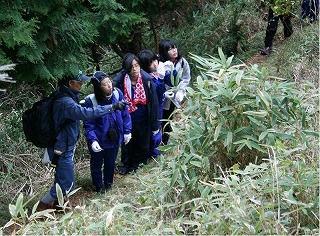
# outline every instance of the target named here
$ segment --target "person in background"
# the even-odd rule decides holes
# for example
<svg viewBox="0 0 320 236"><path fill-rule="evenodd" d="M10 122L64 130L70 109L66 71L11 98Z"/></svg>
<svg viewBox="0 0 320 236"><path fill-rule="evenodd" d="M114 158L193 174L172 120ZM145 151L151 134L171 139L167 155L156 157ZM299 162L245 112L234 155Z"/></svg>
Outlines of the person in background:
<svg viewBox="0 0 320 236"><path fill-rule="evenodd" d="M49 191L38 204L36 211L42 211L48 209L57 209L58 204L56 188L57 183L61 188L63 195L66 195L68 191L72 191L75 187L74 158L74 153L79 135L80 125L80 120L95 119L108 113L112 113L117 110L123 110L127 104L123 102L118 102L108 105L98 106L91 108L85 108L80 105L78 96L84 82L90 78L80 72L76 75L66 75L63 79L59 80L59 91L68 95L54 101L53 106L53 117L56 128L58 127L67 120L71 121L64 124L56 138L56 141L53 147L46 148L50 159L50 160L56 164L54 181L53 185Z"/></svg>
<svg viewBox="0 0 320 236"><path fill-rule="evenodd" d="M167 144L170 136L169 134L172 130L172 128L169 121L173 119L172 114L176 107L176 105L180 104L185 96L186 88L189 85L191 77L190 71L190 67L188 62L182 55L179 51L176 45L172 40L168 39L162 39L159 44L159 49L160 61L164 63L172 62L175 70L179 73L181 70L181 77L179 78L180 82L178 87L180 88L174 91L174 97L170 97L166 96L164 103L163 114L163 120L162 124L163 134L162 141L165 146ZM166 86L167 90L172 88L170 87ZM175 104L171 101L175 101L179 104Z"/></svg>
<svg viewBox="0 0 320 236"><path fill-rule="evenodd" d="M310 23L312 23L316 21L319 13L319 0L303 0L301 4L301 13L302 19L309 18Z"/></svg>
<svg viewBox="0 0 320 236"><path fill-rule="evenodd" d="M159 105L159 127L161 126L161 122L160 120L162 117L163 108L164 96L164 92L166 91L164 83L164 78L158 75L157 71L159 63L159 58L156 54L149 50L143 50L139 53L138 57L140 61L141 67L141 68L152 76L152 80L155 86ZM150 157L158 157L156 156L160 155L160 151L156 148L159 146L162 139L162 135L160 131L155 137L151 131L150 138L150 147L149 151Z"/></svg>
<svg viewBox="0 0 320 236"><path fill-rule="evenodd" d="M119 174L125 174L136 170L140 164L146 164L149 157L150 133L151 131L155 135L157 135L159 131L159 125L158 120L159 108L158 99L154 85L152 81L152 77L146 71L141 70L139 58L130 52L123 57L123 70L119 72L113 80L115 87L119 88L123 93L126 101L127 101L132 122L132 138L127 145L122 145L121 152L121 160L123 165L119 169Z"/></svg>
<svg viewBox="0 0 320 236"><path fill-rule="evenodd" d="M97 193L103 193L110 188L113 183L115 166L115 163L120 144L124 141L125 145L131 140L131 119L127 107L125 109L106 114L93 120L85 120L84 122L85 134L91 156L90 163L90 168L93 185L94 185ZM105 73L101 71L98 71L93 74L91 80L94 90L94 94L91 94L85 98L85 107L94 107L98 105L109 105L120 101L124 101L123 93L118 89L113 87L110 77ZM103 168L103 176L102 173L102 166Z"/></svg>
<svg viewBox="0 0 320 236"><path fill-rule="evenodd" d="M165 64L161 62L159 64L159 56L150 50L143 50L139 53L138 57L140 61L141 67L144 71L148 72L153 78L152 80L155 85L159 104L159 127L161 127L161 122L163 111L164 101L166 89L165 85L172 87L171 80L170 72L172 66L173 68L173 63L169 63ZM151 132L150 153L150 157L156 157L161 154L157 148L160 144L162 140L162 132L159 132L155 137ZM174 69L174 74L176 77L177 73Z"/></svg>
<svg viewBox="0 0 320 236"><path fill-rule="evenodd" d="M293 32L291 21L291 15L275 15L275 14L271 7L269 7L268 18L268 24L267 26L266 33L264 41L264 49L260 51L261 56L262 55L269 55L272 51L273 40L275 35L276 34L279 20L280 19L283 25L284 31L284 39L285 39L291 36Z"/></svg>

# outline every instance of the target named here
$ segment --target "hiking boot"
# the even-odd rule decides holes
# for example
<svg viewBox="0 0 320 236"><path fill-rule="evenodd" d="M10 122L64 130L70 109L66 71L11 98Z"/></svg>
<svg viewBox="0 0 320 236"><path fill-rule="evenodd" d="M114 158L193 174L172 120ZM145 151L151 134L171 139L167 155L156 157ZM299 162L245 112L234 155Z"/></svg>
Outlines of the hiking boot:
<svg viewBox="0 0 320 236"><path fill-rule="evenodd" d="M40 201L36 209L36 212L44 211L45 210L52 209L56 210L56 206L55 205L47 204L41 201Z"/></svg>
<svg viewBox="0 0 320 236"><path fill-rule="evenodd" d="M272 51L272 47L266 47L265 49L260 51L260 54L263 55L269 55Z"/></svg>

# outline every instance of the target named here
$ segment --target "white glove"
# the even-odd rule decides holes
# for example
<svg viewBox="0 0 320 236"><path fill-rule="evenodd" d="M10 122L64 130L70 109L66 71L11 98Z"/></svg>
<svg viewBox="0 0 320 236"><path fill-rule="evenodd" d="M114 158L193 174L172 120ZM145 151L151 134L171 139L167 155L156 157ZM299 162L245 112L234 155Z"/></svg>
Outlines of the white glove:
<svg viewBox="0 0 320 236"><path fill-rule="evenodd" d="M125 145L128 144L132 137L131 133L127 134L124 134L124 141Z"/></svg>
<svg viewBox="0 0 320 236"><path fill-rule="evenodd" d="M160 79L164 79L165 73L165 66L163 62L159 62L159 64L157 68L157 73Z"/></svg>
<svg viewBox="0 0 320 236"><path fill-rule="evenodd" d="M159 134L157 133L161 130L157 129L156 131L152 131L154 137L156 134Z"/></svg>
<svg viewBox="0 0 320 236"><path fill-rule="evenodd" d="M173 62L169 61L165 61L167 62L164 62L165 71L170 70L174 67L174 66Z"/></svg>
<svg viewBox="0 0 320 236"><path fill-rule="evenodd" d="M100 146L98 142L96 141L94 141L91 145L91 147L94 153L95 152L99 152L103 150Z"/></svg>
<svg viewBox="0 0 320 236"><path fill-rule="evenodd" d="M173 67L174 66L172 62L170 61L165 61L167 62L162 63L164 62L159 62L158 69L157 67L157 72L159 76L160 79L164 79L164 78L166 71L170 71Z"/></svg>
<svg viewBox="0 0 320 236"><path fill-rule="evenodd" d="M173 99L174 97L174 93L171 91L167 91L164 93L165 97L166 98Z"/></svg>
<svg viewBox="0 0 320 236"><path fill-rule="evenodd" d="M47 164L51 163L48 153L47 148L45 148L45 149L42 161L43 164Z"/></svg>
<svg viewBox="0 0 320 236"><path fill-rule="evenodd" d="M175 100L180 103L181 103L184 97L184 93L181 91L177 91L175 96Z"/></svg>

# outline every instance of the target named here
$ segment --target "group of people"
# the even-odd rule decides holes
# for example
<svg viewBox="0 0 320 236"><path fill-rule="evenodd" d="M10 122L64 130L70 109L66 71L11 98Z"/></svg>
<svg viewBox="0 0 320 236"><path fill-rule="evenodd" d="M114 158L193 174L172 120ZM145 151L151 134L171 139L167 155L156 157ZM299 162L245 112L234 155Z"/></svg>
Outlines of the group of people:
<svg viewBox="0 0 320 236"><path fill-rule="evenodd" d="M177 106L179 107L185 96L186 88L190 81L190 65L178 50L177 46L171 39L163 39L159 45L159 55L149 50L143 50L137 55L128 52L123 58L122 69L112 80L106 72L100 71L94 72L91 78L81 74L68 76L60 80L59 90L69 95L55 101L53 106L55 126L58 126L68 119L73 121L63 126L53 147L47 148L47 152L51 161L56 160L54 184L38 204L37 211L48 209L56 209L58 205L56 187L56 183L60 186L64 195L75 187L74 163L73 159L77 140L80 130L80 120L83 120L85 135L91 157L90 162L90 167L92 182L96 192L103 193L112 186L117 155L121 149L121 160L122 164L119 168L119 174L125 174L137 170L141 164L146 164L149 158L158 156L161 152L156 148L160 145L167 145L169 138L169 134L172 130L170 123L173 112ZM79 103L79 93L84 82L90 80L93 86L94 93L85 97L83 105Z"/></svg>

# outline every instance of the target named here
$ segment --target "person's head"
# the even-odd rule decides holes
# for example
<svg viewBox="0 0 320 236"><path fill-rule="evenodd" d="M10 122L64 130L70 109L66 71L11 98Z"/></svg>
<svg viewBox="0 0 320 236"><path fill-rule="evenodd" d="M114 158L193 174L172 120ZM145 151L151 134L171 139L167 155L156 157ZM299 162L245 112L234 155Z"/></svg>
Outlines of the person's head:
<svg viewBox="0 0 320 236"><path fill-rule="evenodd" d="M140 63L140 62L137 56L131 53L129 53L125 55L123 59L123 65L122 63L123 68L128 75L129 75L131 80L136 80L138 77L141 70Z"/></svg>
<svg viewBox="0 0 320 236"><path fill-rule="evenodd" d="M69 73L65 75L62 79L59 80L59 85L61 86L63 85L75 91L80 91L82 88L83 83L89 80L90 78L83 74L82 71L78 70L80 71L76 74Z"/></svg>
<svg viewBox="0 0 320 236"><path fill-rule="evenodd" d="M170 61L180 60L182 56L178 50L176 45L172 40L168 39L163 39L159 44L159 49L160 61L164 62L169 60Z"/></svg>
<svg viewBox="0 0 320 236"><path fill-rule="evenodd" d="M158 67L159 61L159 56L152 52L153 51L147 50L142 50L139 54L138 56L140 61L141 68L145 71L149 73L154 72L156 72Z"/></svg>
<svg viewBox="0 0 320 236"><path fill-rule="evenodd" d="M112 95L113 89L112 81L111 80L109 76L105 73L101 71L96 71L92 76L91 81L93 85L94 89L94 93L97 100L98 101L102 101L106 99L110 99Z"/></svg>

